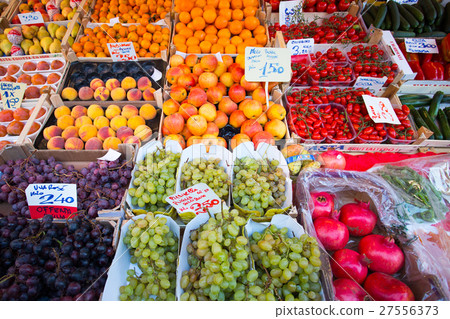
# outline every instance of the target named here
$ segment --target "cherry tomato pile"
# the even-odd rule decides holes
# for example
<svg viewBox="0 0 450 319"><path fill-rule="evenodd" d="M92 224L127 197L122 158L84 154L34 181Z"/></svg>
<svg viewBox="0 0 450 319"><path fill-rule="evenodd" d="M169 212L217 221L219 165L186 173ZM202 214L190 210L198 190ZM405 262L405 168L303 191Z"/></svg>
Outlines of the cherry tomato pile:
<svg viewBox="0 0 450 319"><path fill-rule="evenodd" d="M324 61L337 63L346 62L347 62L347 59L345 55L342 51L337 48L330 48L324 53L318 51L314 54L310 54L310 57L312 62L324 60Z"/></svg>
<svg viewBox="0 0 450 319"><path fill-rule="evenodd" d="M350 61L355 62L360 61L369 60L373 62L377 62L385 60L384 55L384 51L378 47L378 45L365 46L361 44L359 45L353 46L350 51L351 52L347 52L347 55L350 60Z"/></svg>
<svg viewBox="0 0 450 319"><path fill-rule="evenodd" d="M292 70L291 85L303 86L308 85L308 72L307 72L310 67L311 66L303 63L296 63L292 65Z"/></svg>
<svg viewBox="0 0 450 319"><path fill-rule="evenodd" d="M334 15L326 19L322 19L320 26L316 21L308 22L302 22L288 26L285 25L281 26L277 23L269 27L269 36L274 39L276 31L282 31L286 43L292 39L313 38L315 43L356 43L362 42L366 35L358 21L358 18L348 14L343 17L336 16Z"/></svg>
<svg viewBox="0 0 450 319"><path fill-rule="evenodd" d="M348 64L343 65L339 65L320 59L313 66L308 69L309 80L311 85L334 86L349 86L354 79L353 73L351 68Z"/></svg>
<svg viewBox="0 0 450 319"><path fill-rule="evenodd" d="M322 12L333 13L337 11L348 11L349 7L352 0L304 0L303 12ZM280 0L265 0L266 3L270 3L272 7L272 12L279 12L279 8Z"/></svg>
<svg viewBox="0 0 450 319"><path fill-rule="evenodd" d="M316 86L311 87L303 90L293 88L286 96L287 101L290 106L298 104L325 104L329 103L327 96L327 89Z"/></svg>
<svg viewBox="0 0 450 319"><path fill-rule="evenodd" d="M330 142L335 142L340 143L344 142L349 143L355 136L353 129L350 124L348 118L345 108L340 105L335 104L322 105L318 107L319 112L322 119L324 123L323 124L327 132L327 137Z"/></svg>
<svg viewBox="0 0 450 319"><path fill-rule="evenodd" d="M317 105L311 105L299 106L294 106L290 108L288 123L290 130L304 140L312 140L317 143L321 142L328 136L328 132L325 128L319 112L317 110Z"/></svg>
<svg viewBox="0 0 450 319"><path fill-rule="evenodd" d="M386 128L387 134L391 141L395 143L401 143L404 141L411 141L415 139L414 135L415 133L412 127L408 116L410 112L409 108L405 105L402 105L401 108L393 108L401 124L397 125L391 124L386 124Z"/></svg>

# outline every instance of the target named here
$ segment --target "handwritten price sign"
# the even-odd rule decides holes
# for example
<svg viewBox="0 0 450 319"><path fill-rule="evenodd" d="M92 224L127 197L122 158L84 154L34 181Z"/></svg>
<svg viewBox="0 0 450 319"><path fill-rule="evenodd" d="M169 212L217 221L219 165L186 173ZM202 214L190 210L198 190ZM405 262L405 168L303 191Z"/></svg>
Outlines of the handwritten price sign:
<svg viewBox="0 0 450 319"><path fill-rule="evenodd" d="M66 219L67 218L77 211L77 192L75 184L30 184L25 190L31 217L34 219L41 218L45 215L51 215L56 218Z"/></svg>
<svg viewBox="0 0 450 319"><path fill-rule="evenodd" d="M118 43L107 43L108 48L112 59L114 62L121 61L133 61L137 60L137 56L132 42L122 42Z"/></svg>
<svg viewBox="0 0 450 319"><path fill-rule="evenodd" d="M245 50L245 78L249 81L272 82L289 82L291 78L291 54L289 49L285 48L271 48L247 47Z"/></svg>
<svg viewBox="0 0 450 319"><path fill-rule="evenodd" d="M41 12L37 11L35 12L24 13L22 14L18 14L19 19L22 25L23 24L44 24L44 21Z"/></svg>
<svg viewBox="0 0 450 319"><path fill-rule="evenodd" d="M392 106L388 98L384 98L374 97L367 95L362 95L365 104L369 115L372 120L376 123L401 124L397 116L394 111Z"/></svg>
<svg viewBox="0 0 450 319"><path fill-rule="evenodd" d="M308 54L313 51L314 45L314 39L312 38L305 38L307 39L303 39L289 40L287 44L287 48L291 50L291 55L301 55Z"/></svg>
<svg viewBox="0 0 450 319"><path fill-rule="evenodd" d="M285 25L289 26L292 22L292 18L296 10L298 9L302 12L302 7L303 1L281 1L279 5L279 21L280 25Z"/></svg>
<svg viewBox="0 0 450 319"><path fill-rule="evenodd" d="M1 97L3 104L3 109L15 109L21 106L24 94L27 85L24 83L4 82L0 82L0 91Z"/></svg>
<svg viewBox="0 0 450 319"><path fill-rule="evenodd" d="M166 201L178 210L179 214L180 213L192 212L196 214L203 213L207 210L212 213L220 212L221 208L221 200L209 186L204 183L200 183L166 198Z"/></svg>
<svg viewBox="0 0 450 319"><path fill-rule="evenodd" d="M435 39L413 38L405 38L405 43L406 51L410 53L439 53L438 48Z"/></svg>

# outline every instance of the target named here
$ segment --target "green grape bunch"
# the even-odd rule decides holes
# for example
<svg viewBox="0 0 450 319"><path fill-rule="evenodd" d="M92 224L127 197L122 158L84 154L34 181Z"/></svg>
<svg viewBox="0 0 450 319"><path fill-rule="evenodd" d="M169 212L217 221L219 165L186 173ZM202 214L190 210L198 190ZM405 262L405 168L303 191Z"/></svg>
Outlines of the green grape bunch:
<svg viewBox="0 0 450 319"><path fill-rule="evenodd" d="M221 159L217 158L203 159L205 158L196 158L191 161L183 164L181 171L180 184L181 182L181 189L183 190L199 183L206 183L222 200L227 201L229 194L229 187L231 184L230 178L226 172L224 167L220 166Z"/></svg>
<svg viewBox="0 0 450 319"><path fill-rule="evenodd" d="M320 251L317 241L314 237L304 234L299 237L288 238L288 229L285 227L279 229L273 224L262 233L254 232L250 238L250 247L256 270L255 280L251 282L249 289L250 294L259 301L274 301L278 300L285 301L306 301L321 300L321 288L319 271L321 266Z"/></svg>
<svg viewBox="0 0 450 319"><path fill-rule="evenodd" d="M175 193L176 183L176 174L180 159L181 153L175 153L161 149L158 151L147 155L144 160L137 163L137 169L134 174L133 187L128 190L131 197L131 201L132 205L137 206L148 211L155 212L162 212L166 210L167 204L165 198Z"/></svg>
<svg viewBox="0 0 450 319"><path fill-rule="evenodd" d="M155 217L153 213L147 213L145 218L135 220L129 227L123 240L129 250L131 257L131 263L137 265L140 275L138 275L136 269L129 269L127 272L127 279L128 285L120 287L120 295L119 299L122 301L133 301L162 300L175 301L176 278L176 274L178 250L178 239L167 224L167 218L163 217Z"/></svg>
<svg viewBox="0 0 450 319"><path fill-rule="evenodd" d="M244 233L245 218L239 216L239 212L235 208L229 212L225 210L211 218L197 229L190 232L191 243L187 246L189 270L182 273L180 285L184 292L180 297L181 301L234 300L239 301L248 299L248 275L250 267L250 249L247 238Z"/></svg>
<svg viewBox="0 0 450 319"><path fill-rule="evenodd" d="M270 160L265 159L259 160L249 157L245 157L235 160L234 164L233 173L234 174L232 195L234 203L244 209L258 211L263 215L265 210L272 208L281 208L286 200L286 176L279 164L278 160Z"/></svg>

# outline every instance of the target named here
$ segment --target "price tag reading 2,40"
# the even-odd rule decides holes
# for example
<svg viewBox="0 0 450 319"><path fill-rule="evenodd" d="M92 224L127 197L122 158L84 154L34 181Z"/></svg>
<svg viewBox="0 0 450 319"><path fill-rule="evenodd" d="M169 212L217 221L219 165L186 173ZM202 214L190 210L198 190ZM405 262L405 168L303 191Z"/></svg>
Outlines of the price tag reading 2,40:
<svg viewBox="0 0 450 319"><path fill-rule="evenodd" d="M285 48L272 48L250 47L245 48L245 77L247 81L272 82L289 82L291 78L291 53L289 49Z"/></svg>
<svg viewBox="0 0 450 319"><path fill-rule="evenodd" d="M121 61L133 61L137 60L137 57L134 46L132 42L120 42L118 43L107 43L108 48L112 59L114 62Z"/></svg>
<svg viewBox="0 0 450 319"><path fill-rule="evenodd" d="M45 215L51 215L55 218L65 219L69 217L77 211L77 195L76 184L30 184L25 190L31 217L34 219L41 218Z"/></svg>
<svg viewBox="0 0 450 319"><path fill-rule="evenodd" d="M193 186L177 193L166 198L166 201L170 204L181 213L192 212L196 214L203 213L207 210L212 213L220 212L221 208L221 200L209 186L204 183L200 183Z"/></svg>

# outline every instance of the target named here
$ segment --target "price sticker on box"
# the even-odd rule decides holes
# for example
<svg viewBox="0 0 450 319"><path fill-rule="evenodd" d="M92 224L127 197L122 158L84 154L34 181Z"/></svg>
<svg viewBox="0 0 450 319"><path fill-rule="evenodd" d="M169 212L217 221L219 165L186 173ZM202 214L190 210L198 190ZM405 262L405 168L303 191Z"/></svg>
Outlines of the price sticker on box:
<svg viewBox="0 0 450 319"><path fill-rule="evenodd" d="M285 48L272 48L250 47L245 48L245 78L247 81L272 82L290 82L291 78L291 54L289 49Z"/></svg>
<svg viewBox="0 0 450 319"><path fill-rule="evenodd" d="M135 61L137 60L137 56L132 42L120 42L118 43L107 43L108 49L110 53L111 57L114 62L123 61Z"/></svg>
<svg viewBox="0 0 450 319"><path fill-rule="evenodd" d="M77 210L77 193L76 184L29 184L25 191L31 218L36 219L41 218L45 215L51 215L55 218L66 219L72 216Z"/></svg>
<svg viewBox="0 0 450 319"><path fill-rule="evenodd" d="M37 11L36 12L32 12L20 14L18 14L19 19L22 25L23 24L44 24L44 20L42 16L41 12Z"/></svg>
<svg viewBox="0 0 450 319"><path fill-rule="evenodd" d="M439 53L439 51L435 39L415 38L405 38L405 42L406 52L413 53Z"/></svg>
<svg viewBox="0 0 450 319"><path fill-rule="evenodd" d="M372 120L376 123L383 123L394 124L398 125L401 124L388 98L374 97L367 95L362 95L363 99L369 115Z"/></svg>
<svg viewBox="0 0 450 319"><path fill-rule="evenodd" d="M119 17L114 17L116 18L111 18L109 24L112 25L117 24L115 23L120 23Z"/></svg>
<svg viewBox="0 0 450 319"><path fill-rule="evenodd" d="M387 77L378 78L374 77L372 77L358 76L358 77L355 82L354 87L357 88L365 88L369 90L375 94L378 94L384 85L387 79Z"/></svg>
<svg viewBox="0 0 450 319"><path fill-rule="evenodd" d="M2 82L0 82L0 91L3 109L15 109L21 106L23 98L27 85L26 83Z"/></svg>
<svg viewBox="0 0 450 319"><path fill-rule="evenodd" d="M167 197L166 201L174 207L180 213L194 212L197 216L200 213L204 213L208 211L215 214L221 211L222 207L221 200L218 196L208 185L204 183L200 183L186 189L182 191Z"/></svg>
<svg viewBox="0 0 450 319"><path fill-rule="evenodd" d="M287 44L287 48L291 50L291 55L303 55L311 53L314 47L314 39L312 38L308 38L304 39L301 39L289 40Z"/></svg>
<svg viewBox="0 0 450 319"><path fill-rule="evenodd" d="M279 24L281 25L285 25L289 26L292 22L295 11L297 11L302 12L303 2L304 1L283 1L279 3Z"/></svg>

